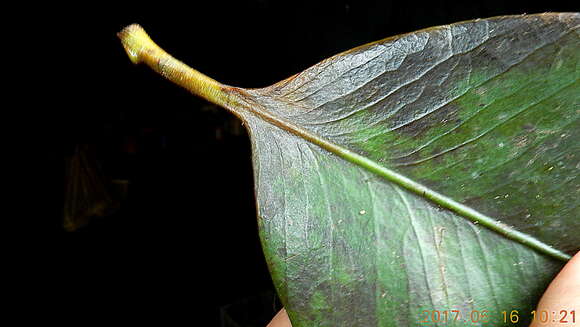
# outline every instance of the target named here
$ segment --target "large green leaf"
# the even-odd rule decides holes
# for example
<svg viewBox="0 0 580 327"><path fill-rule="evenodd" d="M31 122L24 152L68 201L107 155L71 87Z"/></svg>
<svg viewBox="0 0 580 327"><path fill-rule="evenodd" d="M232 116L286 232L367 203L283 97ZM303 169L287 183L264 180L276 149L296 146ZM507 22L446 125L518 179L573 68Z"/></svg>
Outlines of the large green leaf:
<svg viewBox="0 0 580 327"><path fill-rule="evenodd" d="M433 324L433 310L448 311L447 320L439 325L503 325L513 310L518 310L518 324L529 324L530 313L548 283L573 252L580 250L580 183L578 177L580 152L579 13L497 17L437 27L381 40L341 53L270 87L248 90L223 85L178 62L154 44L140 27L132 25L119 34L132 61L145 62L167 78L232 111L243 120L251 133L260 237L274 282L294 326L401 326Z"/></svg>

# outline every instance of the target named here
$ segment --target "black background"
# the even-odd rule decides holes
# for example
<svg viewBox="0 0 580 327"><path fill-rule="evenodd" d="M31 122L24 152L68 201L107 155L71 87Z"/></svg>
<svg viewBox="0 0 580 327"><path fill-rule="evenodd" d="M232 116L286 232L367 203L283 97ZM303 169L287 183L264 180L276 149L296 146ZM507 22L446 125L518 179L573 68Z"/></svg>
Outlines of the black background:
<svg viewBox="0 0 580 327"><path fill-rule="evenodd" d="M51 110L42 114L40 118L51 131L47 139L52 163L41 170L48 175L48 213L42 216L41 228L57 235L47 242L60 245L54 253L59 259L42 266L43 283L52 285L47 302L52 294L66 300L57 303L56 318L76 321L80 326L96 319L106 323L154 323L166 325L220 326L219 307L271 290L272 285L260 247L256 224L249 139L238 121L225 111L191 95L161 78L147 68L130 64L115 34L128 24L139 23L161 47L179 59L222 83L244 87L264 87L301 71L327 57L359 45L389 36L432 26L498 15L578 10L562 1L539 2L493 1L431 1L427 4L410 1L334 1L329 3L256 0L231 3L219 1L190 1L186 4L132 2L112 5L99 3L40 8L41 23L47 31L44 41L50 59L51 81L57 89L50 96ZM62 215L65 163L78 144L91 144L107 177L130 180L128 197L116 214L94 220L74 234L62 230ZM270 315L266 307L261 314Z"/></svg>

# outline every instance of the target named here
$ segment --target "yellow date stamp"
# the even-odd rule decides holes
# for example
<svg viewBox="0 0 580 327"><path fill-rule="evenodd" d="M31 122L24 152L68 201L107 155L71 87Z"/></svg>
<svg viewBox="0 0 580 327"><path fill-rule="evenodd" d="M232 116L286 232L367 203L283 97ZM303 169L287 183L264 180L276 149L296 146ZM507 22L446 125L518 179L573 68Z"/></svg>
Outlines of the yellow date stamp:
<svg viewBox="0 0 580 327"><path fill-rule="evenodd" d="M419 319L419 323L426 324L464 323L469 324L482 324L502 322L506 326L517 324L521 322L523 317L531 322L535 322L541 324L573 324L577 322L576 310L558 310L560 311L536 310L531 311L511 310L502 311L498 314L487 310L472 310L468 311L454 310L422 310Z"/></svg>

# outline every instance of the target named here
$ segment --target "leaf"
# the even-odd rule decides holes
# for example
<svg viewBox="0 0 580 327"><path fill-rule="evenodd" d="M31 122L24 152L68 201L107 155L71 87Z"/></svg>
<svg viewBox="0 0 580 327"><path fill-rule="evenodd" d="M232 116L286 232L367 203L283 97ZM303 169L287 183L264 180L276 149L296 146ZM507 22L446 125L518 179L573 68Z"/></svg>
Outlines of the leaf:
<svg viewBox="0 0 580 327"><path fill-rule="evenodd" d="M519 312L517 325L529 324L530 314L547 284L571 254L580 249L579 171L580 167L579 13L509 16L463 22L388 38L341 53L274 85L260 89L244 89L222 85L179 62L157 47L138 25L129 26L119 34L132 62L144 62L167 78L201 96L230 110L245 122L251 134L260 237L274 283L294 326L403 326L433 323L435 309L448 314L444 325L504 325L513 309Z"/></svg>

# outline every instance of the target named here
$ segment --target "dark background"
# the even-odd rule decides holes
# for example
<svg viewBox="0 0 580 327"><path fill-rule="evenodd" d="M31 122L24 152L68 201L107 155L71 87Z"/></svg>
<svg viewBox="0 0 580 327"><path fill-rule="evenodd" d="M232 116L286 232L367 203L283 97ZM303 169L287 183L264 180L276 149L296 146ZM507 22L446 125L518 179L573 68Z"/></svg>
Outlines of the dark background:
<svg viewBox="0 0 580 327"><path fill-rule="evenodd" d="M431 1L427 4L410 1L336 1L325 3L311 2L254 0L229 3L218 1L192 1L177 6L166 1L107 5L100 3L39 8L42 23L52 39L45 45L51 61L51 82L58 88L50 97L51 109L39 117L51 129L46 139L51 164L43 168L48 176L48 212L39 225L57 235L46 242L59 245L54 254L59 257L42 268L56 276L42 281L52 285L50 294L66 300L58 304L61 319L71 319L80 325L96 320L108 323L156 323L162 325L220 326L220 309L265 294L272 294L272 285L262 253L257 233L249 139L241 124L229 113L189 94L144 67L131 65L115 34L128 24L139 23L161 47L179 59L222 83L244 87L264 87L301 71L323 59L342 51L389 36L432 26L497 15L579 10L563 1L526 2L508 1ZM66 164L80 144L88 145L95 155L105 177L129 181L128 193L119 210L105 217L93 219L88 225L73 233L65 232L62 226ZM267 301L247 303L248 317L242 319L261 327L280 305L270 297L261 297Z"/></svg>

